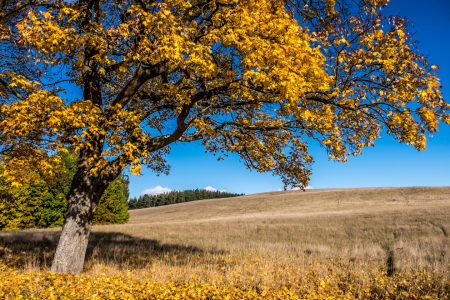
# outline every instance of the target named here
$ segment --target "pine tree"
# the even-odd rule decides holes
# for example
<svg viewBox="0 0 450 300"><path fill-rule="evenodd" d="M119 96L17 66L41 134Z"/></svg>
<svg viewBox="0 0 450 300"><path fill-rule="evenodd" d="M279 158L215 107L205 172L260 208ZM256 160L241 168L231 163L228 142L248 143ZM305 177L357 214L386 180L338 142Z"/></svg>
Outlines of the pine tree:
<svg viewBox="0 0 450 300"><path fill-rule="evenodd" d="M3 173L3 166L0 166L0 229L5 230L62 226L67 208L67 203L66 196L70 188L71 181L76 171L76 163L79 156L69 149L68 153L59 153L64 163L64 169L65 173L56 174L57 181L51 182L37 170L35 176L40 176L41 180L13 188L4 180ZM128 182L124 176L120 175L116 180L112 182L105 192L100 201L94 216L93 224L125 223L129 218L127 201L129 194Z"/></svg>
<svg viewBox="0 0 450 300"><path fill-rule="evenodd" d="M185 195L184 191L179 193L179 198L180 198L179 202L182 203L186 202Z"/></svg>
<svg viewBox="0 0 450 300"><path fill-rule="evenodd" d="M151 205L151 197L147 194L145 194L142 198L142 208L149 208Z"/></svg>
<svg viewBox="0 0 450 300"><path fill-rule="evenodd" d="M157 205L157 196L152 196L151 199L151 207L156 207Z"/></svg>
<svg viewBox="0 0 450 300"><path fill-rule="evenodd" d="M121 192L122 193L117 195L123 197L118 197L114 210L114 217L111 222L113 224L123 224L127 222L128 222L129 218L128 207L128 202L127 202L129 195L129 184L127 179L122 175L120 175L118 179L118 186Z"/></svg>
<svg viewBox="0 0 450 300"><path fill-rule="evenodd" d="M168 200L169 204L176 204L176 196L175 192L170 192L168 196Z"/></svg>
<svg viewBox="0 0 450 300"><path fill-rule="evenodd" d="M124 184L124 176L120 176L110 184L103 194L98 206L94 215L93 224L122 224L127 222L129 218L128 208L126 194L126 184Z"/></svg>
<svg viewBox="0 0 450 300"><path fill-rule="evenodd" d="M139 208L137 207L138 199L137 201L136 197L132 198L128 201L128 209L131 210Z"/></svg>
<svg viewBox="0 0 450 300"><path fill-rule="evenodd" d="M28 189L22 188L17 188L13 190L8 190L8 185L3 182L5 184L3 189L2 197L0 200L0 229L5 230L10 230L33 227L34 223L31 217L29 209L27 206L27 199L30 192Z"/></svg>
<svg viewBox="0 0 450 300"><path fill-rule="evenodd" d="M143 197L141 196L139 196L137 200L136 207L138 209L144 208L143 207Z"/></svg>
<svg viewBox="0 0 450 300"><path fill-rule="evenodd" d="M157 206L164 206L165 204L165 194L159 194L157 197Z"/></svg>

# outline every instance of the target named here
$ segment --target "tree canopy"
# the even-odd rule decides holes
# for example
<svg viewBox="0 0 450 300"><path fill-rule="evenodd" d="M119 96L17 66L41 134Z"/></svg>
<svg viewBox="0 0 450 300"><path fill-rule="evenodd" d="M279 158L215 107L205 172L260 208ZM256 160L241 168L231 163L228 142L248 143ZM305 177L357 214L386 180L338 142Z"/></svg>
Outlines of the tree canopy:
<svg viewBox="0 0 450 300"><path fill-rule="evenodd" d="M209 153L219 153L219 158L235 152L248 168L280 176L286 186L307 187L313 158L308 154L308 141L313 138L326 149L331 159L345 161L348 156L360 154L363 147L372 145L384 130L398 140L422 150L426 147L427 135L436 131L439 122L449 123L450 107L442 97L435 66L417 53L416 44L408 30L409 24L405 18L382 16L387 0L137 0L80 0L75 2L49 1L20 1L3 9L2 44L8 53L16 46L10 40L14 36L30 63L25 62L35 73L19 72L7 63L0 67L1 89L0 141L3 152L8 154L5 164L9 180L16 182L29 179L24 166L38 166L51 177L61 165L52 153L62 151L70 144L80 153L77 170L68 196L69 207L53 270L81 272L80 263L72 266L68 259L62 264L63 250L85 244L97 204L108 184L128 166L130 173L139 175L143 165L160 174L170 171L165 159L173 143L199 141ZM82 97L68 97L60 81L65 80L82 91ZM86 232L80 243L68 237L81 229ZM45 76L57 70L61 72L61 80Z"/></svg>

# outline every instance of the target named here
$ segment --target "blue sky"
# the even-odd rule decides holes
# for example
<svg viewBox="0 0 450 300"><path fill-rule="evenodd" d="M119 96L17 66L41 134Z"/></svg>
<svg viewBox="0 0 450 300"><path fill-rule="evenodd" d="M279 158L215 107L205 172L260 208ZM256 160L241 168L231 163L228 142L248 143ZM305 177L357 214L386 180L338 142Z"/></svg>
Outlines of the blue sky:
<svg viewBox="0 0 450 300"><path fill-rule="evenodd" d="M450 126L441 124L437 133L430 138L426 150L419 152L412 147L401 144L386 136L375 142L375 147L365 148L360 156L350 157L347 163L331 162L323 149L314 143L310 143L310 153L315 158L310 185L314 188L340 188L363 187L404 186L450 186ZM250 194L277 190L284 187L281 180L267 173L263 174L247 170L236 155L231 155L223 161L217 161L213 155L204 153L204 148L198 144L180 144L172 147L172 152L167 158L172 168L169 176L157 176L149 170L144 169L142 177L130 176L130 197L138 196L145 190L159 186L175 190L202 188L210 186L219 190L226 190L230 192ZM385 15L395 15L406 16L414 25L415 38L420 41L419 53L428 55L429 61L440 66L439 75L443 88L444 98L450 101L450 50L450 0L392 0L384 11Z"/></svg>

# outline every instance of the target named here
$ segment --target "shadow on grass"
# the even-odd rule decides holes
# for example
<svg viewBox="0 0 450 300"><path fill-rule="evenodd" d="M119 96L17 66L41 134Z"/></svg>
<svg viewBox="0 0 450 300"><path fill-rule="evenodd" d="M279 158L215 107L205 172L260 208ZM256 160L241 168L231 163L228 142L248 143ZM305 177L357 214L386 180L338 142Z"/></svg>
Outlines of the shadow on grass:
<svg viewBox="0 0 450 300"><path fill-rule="evenodd" d="M137 238L126 234L114 232L93 232L90 236L85 259L85 271L90 269L93 265L98 264L106 266L112 266L124 270L129 269L144 268L152 265L156 261L162 261L166 264L173 265L182 265L186 264L194 258L199 258L205 255L212 254L224 254L224 251L205 251L196 247L173 244L163 244L154 239L149 239ZM47 270L50 268L60 235L60 231L47 232L27 230L25 231L16 231L0 232L0 262L15 269L32 270Z"/></svg>

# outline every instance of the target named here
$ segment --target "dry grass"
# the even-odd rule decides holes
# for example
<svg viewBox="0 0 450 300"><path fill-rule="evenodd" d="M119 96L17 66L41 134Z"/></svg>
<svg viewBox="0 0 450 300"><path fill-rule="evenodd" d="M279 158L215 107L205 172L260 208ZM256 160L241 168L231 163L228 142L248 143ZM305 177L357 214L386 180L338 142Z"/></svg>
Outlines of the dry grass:
<svg viewBox="0 0 450 300"><path fill-rule="evenodd" d="M110 226L94 226L86 258L85 275L89 278L118 276L142 285L149 284L211 284L222 290L232 286L249 292L261 297L262 290L280 291L286 288L295 295L307 296L309 291L318 295L346 295L350 298L385 299L418 299L425 296L438 299L450 294L450 187L432 188L387 188L343 189L273 192L232 198L208 200L130 211L130 224ZM49 270L60 229L0 232L0 259L6 272L15 272L16 276L30 272L44 272ZM327 282L321 287L321 279Z"/></svg>

